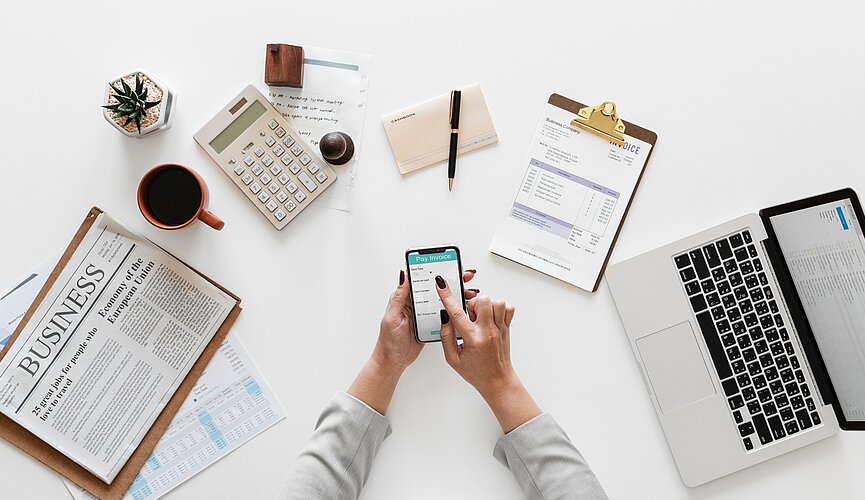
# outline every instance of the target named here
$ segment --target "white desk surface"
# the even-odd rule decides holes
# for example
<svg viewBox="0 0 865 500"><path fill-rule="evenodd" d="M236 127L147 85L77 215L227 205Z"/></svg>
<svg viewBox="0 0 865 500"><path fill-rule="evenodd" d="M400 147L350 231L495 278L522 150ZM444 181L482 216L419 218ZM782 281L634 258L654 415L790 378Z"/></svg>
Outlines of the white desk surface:
<svg viewBox="0 0 865 500"><path fill-rule="evenodd" d="M9 283L66 243L89 207L97 204L241 295L245 309L235 328L286 407L290 417L179 488L169 498L266 498L274 495L329 397L348 386L372 349L387 296L395 285L406 247L424 243L457 242L467 266L480 269L475 286L517 304L512 347L514 366L540 405L565 428L612 498L862 498L865 494L865 433L845 433L693 490L682 485L605 283L592 295L488 253L487 248L547 96L555 91L586 103L615 99L624 118L658 132L659 141L610 261L616 262L740 214L847 185L865 192L862 146L865 124L862 10L832 2L560 2L558 6L441 0L426 7L414 2L348 1L273 3L214 1L203 3L141 1L137 2L12 2L4 8L0 42L3 66L0 136L4 162L0 196L0 283ZM263 54L268 41L361 51L374 55L354 212L311 210L277 233L195 144L191 135L250 81L263 89ZM445 364L439 345L429 345L402 378L389 413L394 433L384 444L363 496L368 499L520 499L512 475L490 456L501 430L480 397ZM444 163L404 177L397 172L379 116L476 80L482 84L501 143L460 158L455 191L448 194ZM222 233L199 224L180 232L159 232L140 216L134 198L138 180L147 169L164 161L189 165L203 174L211 189L211 209L228 222ZM136 66L153 71L173 87L178 96L173 127L143 140L124 138L103 120L100 107L106 80ZM67 495L58 475L5 442L0 442L0 497L61 498Z"/></svg>

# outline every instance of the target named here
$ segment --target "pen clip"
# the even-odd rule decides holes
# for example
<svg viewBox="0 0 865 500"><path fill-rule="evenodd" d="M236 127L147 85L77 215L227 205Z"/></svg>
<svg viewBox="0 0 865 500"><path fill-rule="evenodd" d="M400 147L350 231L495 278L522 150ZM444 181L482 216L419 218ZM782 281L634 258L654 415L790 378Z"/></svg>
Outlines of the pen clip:
<svg viewBox="0 0 865 500"><path fill-rule="evenodd" d="M448 108L449 109L448 122L450 127L452 128L453 124L453 105L454 95L455 91L452 90L450 93L450 100Z"/></svg>

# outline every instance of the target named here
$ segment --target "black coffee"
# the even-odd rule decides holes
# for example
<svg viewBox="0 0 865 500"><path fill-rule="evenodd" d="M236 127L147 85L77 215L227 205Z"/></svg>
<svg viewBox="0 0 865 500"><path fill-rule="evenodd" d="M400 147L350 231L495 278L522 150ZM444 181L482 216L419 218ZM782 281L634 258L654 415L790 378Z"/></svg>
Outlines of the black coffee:
<svg viewBox="0 0 865 500"><path fill-rule="evenodd" d="M173 167L163 169L156 174L151 181L147 195L147 201L149 205L149 210L158 221L168 226L178 226L186 223L195 217L201 205L202 195L200 186L196 178L191 173L184 169Z"/></svg>

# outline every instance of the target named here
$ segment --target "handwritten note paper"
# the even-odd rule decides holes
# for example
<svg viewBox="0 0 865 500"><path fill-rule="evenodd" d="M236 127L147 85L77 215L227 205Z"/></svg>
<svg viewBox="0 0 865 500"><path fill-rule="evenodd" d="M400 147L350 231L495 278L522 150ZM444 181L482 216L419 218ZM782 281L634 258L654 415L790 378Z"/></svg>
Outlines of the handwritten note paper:
<svg viewBox="0 0 865 500"><path fill-rule="evenodd" d="M355 142L355 155L353 160L342 166L333 166L338 176L337 182L317 199L316 206L350 211L357 171L357 164L364 125L366 102L371 59L369 55L304 46L304 80L302 88L270 87L268 97L274 106L312 147L317 151L320 138L328 132L339 131L347 133Z"/></svg>

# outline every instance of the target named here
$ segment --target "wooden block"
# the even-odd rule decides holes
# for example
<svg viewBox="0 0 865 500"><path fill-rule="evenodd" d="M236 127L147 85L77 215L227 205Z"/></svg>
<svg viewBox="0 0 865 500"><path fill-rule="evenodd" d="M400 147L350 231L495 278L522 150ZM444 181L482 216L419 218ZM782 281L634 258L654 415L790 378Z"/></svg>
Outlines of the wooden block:
<svg viewBox="0 0 865 500"><path fill-rule="evenodd" d="M273 86L279 86L302 87L303 79L303 68L304 52L302 47L285 44L268 44L266 50L265 73L265 84Z"/></svg>

